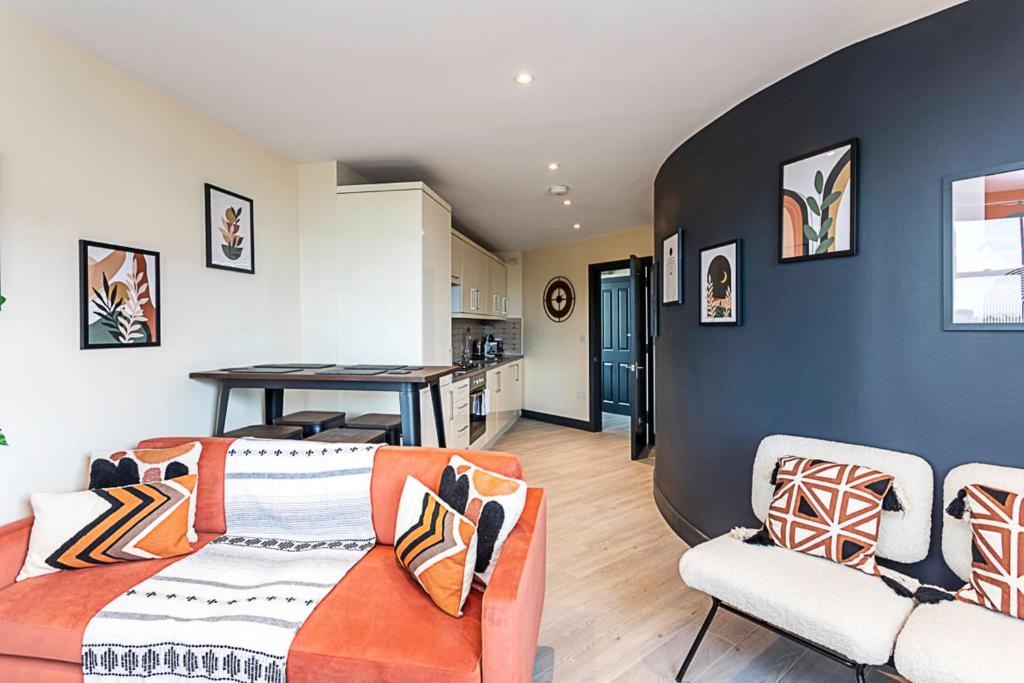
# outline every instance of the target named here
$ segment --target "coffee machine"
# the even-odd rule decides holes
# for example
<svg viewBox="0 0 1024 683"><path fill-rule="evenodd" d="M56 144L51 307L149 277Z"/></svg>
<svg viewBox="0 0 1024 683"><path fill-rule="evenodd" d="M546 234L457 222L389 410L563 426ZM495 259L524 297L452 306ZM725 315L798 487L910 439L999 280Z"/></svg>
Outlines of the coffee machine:
<svg viewBox="0 0 1024 683"><path fill-rule="evenodd" d="M502 340L495 338L493 334L488 334L484 339L484 345L483 352L485 360L495 360L503 357L504 353L504 348Z"/></svg>

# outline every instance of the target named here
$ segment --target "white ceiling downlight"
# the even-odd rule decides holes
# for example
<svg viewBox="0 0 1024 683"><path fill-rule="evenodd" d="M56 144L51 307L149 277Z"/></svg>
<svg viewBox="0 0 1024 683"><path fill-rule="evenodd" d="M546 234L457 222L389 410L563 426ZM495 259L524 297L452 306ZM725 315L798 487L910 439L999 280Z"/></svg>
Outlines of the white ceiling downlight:
<svg viewBox="0 0 1024 683"><path fill-rule="evenodd" d="M551 162L547 164L547 169L550 171L554 171L559 169L559 164L556 162Z"/></svg>
<svg viewBox="0 0 1024 683"><path fill-rule="evenodd" d="M582 227L580 223L575 223L573 226L574 229L578 230Z"/></svg>
<svg viewBox="0 0 1024 683"><path fill-rule="evenodd" d="M534 79L533 75L527 72L520 72L516 74L514 79L517 84L523 85L527 85L532 83Z"/></svg>
<svg viewBox="0 0 1024 683"><path fill-rule="evenodd" d="M572 205L572 200L567 198L562 201L563 205L568 206Z"/></svg>

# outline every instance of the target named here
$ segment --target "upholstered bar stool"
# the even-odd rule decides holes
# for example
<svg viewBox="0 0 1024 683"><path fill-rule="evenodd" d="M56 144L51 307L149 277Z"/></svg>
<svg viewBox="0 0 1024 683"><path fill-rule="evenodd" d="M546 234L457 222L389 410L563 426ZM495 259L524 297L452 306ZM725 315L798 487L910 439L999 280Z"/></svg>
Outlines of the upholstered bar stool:
<svg viewBox="0 0 1024 683"><path fill-rule="evenodd" d="M400 445L402 433L401 416L396 414L386 414L373 413L363 415L348 421L346 425L348 427L364 429L377 429L386 431L387 443L391 445Z"/></svg>
<svg viewBox="0 0 1024 683"><path fill-rule="evenodd" d="M306 438L305 441L310 441L334 443L386 443L387 440L385 431L372 429L360 429L347 427L329 429Z"/></svg>
<svg viewBox="0 0 1024 683"><path fill-rule="evenodd" d="M274 425L298 426L302 428L304 439L326 430L346 426L346 412L312 411L299 411L274 419Z"/></svg>
<svg viewBox="0 0 1024 683"><path fill-rule="evenodd" d="M252 425L224 433L223 436L236 438L249 437L268 439L302 439L303 427L282 425Z"/></svg>

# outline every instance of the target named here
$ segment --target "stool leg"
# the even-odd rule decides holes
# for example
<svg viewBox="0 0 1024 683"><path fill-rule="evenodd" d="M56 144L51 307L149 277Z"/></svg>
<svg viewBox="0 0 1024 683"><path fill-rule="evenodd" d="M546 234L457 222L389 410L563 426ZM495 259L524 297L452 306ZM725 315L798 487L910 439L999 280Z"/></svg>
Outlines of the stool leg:
<svg viewBox="0 0 1024 683"><path fill-rule="evenodd" d="M856 664L853 668L857 682L860 683L866 683L865 674L865 665L861 664Z"/></svg>
<svg viewBox="0 0 1024 683"><path fill-rule="evenodd" d="M719 606L720 602L717 598L712 598L712 605L678 673L675 678L676 683L681 682L710 626Z"/></svg>

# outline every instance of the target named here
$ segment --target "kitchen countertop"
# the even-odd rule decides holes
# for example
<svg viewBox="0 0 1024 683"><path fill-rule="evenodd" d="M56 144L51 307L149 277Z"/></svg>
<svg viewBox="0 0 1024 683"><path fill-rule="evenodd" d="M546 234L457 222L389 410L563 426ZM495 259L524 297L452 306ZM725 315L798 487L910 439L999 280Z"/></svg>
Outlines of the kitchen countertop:
<svg viewBox="0 0 1024 683"><path fill-rule="evenodd" d="M481 365L468 368L454 368L451 373L453 382L471 378L492 369L524 359L522 355L507 354L500 359L489 361L478 361Z"/></svg>

